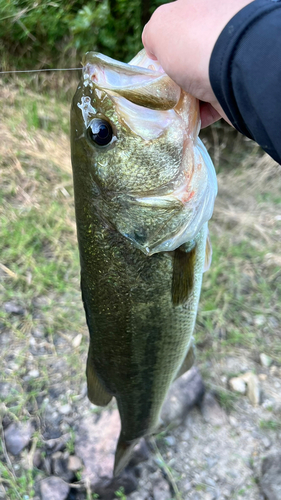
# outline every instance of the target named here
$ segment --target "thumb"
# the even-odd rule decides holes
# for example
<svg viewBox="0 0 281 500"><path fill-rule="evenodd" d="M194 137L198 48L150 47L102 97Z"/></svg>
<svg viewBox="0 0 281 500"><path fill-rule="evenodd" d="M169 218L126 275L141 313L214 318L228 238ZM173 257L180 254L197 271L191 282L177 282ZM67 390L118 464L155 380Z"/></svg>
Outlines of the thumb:
<svg viewBox="0 0 281 500"><path fill-rule="evenodd" d="M146 52L149 58L153 60L157 60L157 58L154 53L153 51L150 34L150 22L148 22L144 27L142 34L142 42L144 46Z"/></svg>

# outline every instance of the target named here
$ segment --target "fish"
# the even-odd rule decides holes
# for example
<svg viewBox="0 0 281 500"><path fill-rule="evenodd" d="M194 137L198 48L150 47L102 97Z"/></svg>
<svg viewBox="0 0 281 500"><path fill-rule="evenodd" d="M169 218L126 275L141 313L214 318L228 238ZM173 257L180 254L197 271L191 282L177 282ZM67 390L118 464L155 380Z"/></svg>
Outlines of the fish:
<svg viewBox="0 0 281 500"><path fill-rule="evenodd" d="M199 302L203 272L210 266L211 248L208 232L208 222L212 215L217 191L217 185L214 167L206 149L198 136L200 129L199 101L184 91L166 75L158 62L150 59L143 49L130 63L120 62L95 52L88 52L83 59L83 75L72 101L71 114L71 151L76 219L81 271L81 291L90 338L86 370L88 396L93 405L106 406L115 396L121 420L121 430L115 454L114 475L119 475L128 462L134 446L142 437L149 436L157 431L162 406L172 382L191 367L194 359L193 331Z"/></svg>

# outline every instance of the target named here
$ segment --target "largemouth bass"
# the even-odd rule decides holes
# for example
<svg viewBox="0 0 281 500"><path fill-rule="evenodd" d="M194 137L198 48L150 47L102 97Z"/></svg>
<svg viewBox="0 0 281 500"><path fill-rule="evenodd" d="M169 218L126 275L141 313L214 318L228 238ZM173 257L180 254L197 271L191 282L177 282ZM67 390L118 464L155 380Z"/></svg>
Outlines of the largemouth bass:
<svg viewBox="0 0 281 500"><path fill-rule="evenodd" d="M142 436L151 435L157 428L160 411L168 390L174 379L191 367L193 357L192 336L198 305L204 268L208 267L211 256L207 225L212 214L217 188L214 168L206 150L198 137L200 122L198 101L180 89L163 71L157 62L150 60L143 50L127 65L93 52L86 53L84 62L83 77L73 99L71 115L71 141L77 227L81 267L81 289L90 336L90 343L86 370L89 398L95 405L106 406L113 396L116 398L122 425L115 457L114 474L118 475L128 461L133 447Z"/></svg>

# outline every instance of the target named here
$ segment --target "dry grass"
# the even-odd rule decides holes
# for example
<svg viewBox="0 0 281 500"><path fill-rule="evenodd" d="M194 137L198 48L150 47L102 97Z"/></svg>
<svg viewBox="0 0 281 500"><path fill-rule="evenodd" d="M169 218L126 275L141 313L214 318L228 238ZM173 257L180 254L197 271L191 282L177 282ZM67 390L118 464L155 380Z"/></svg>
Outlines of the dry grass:
<svg viewBox="0 0 281 500"><path fill-rule="evenodd" d="M281 291L280 252L281 230L281 167L253 144L251 154L245 154L244 159L240 160L243 139L245 143L245 153L249 147L249 141L240 137L239 163L235 153L232 157L232 168L222 168L218 175L219 193L210 227L214 250L213 262L210 275L206 274L204 282L199 319L198 336L203 348L202 352L214 356L221 356L230 351L248 350L249 356L257 358L260 352L265 351L279 362L281 361L281 309L280 305ZM228 161L231 161L231 152L227 149ZM220 155L226 154L223 147ZM230 133L226 127L225 134Z"/></svg>

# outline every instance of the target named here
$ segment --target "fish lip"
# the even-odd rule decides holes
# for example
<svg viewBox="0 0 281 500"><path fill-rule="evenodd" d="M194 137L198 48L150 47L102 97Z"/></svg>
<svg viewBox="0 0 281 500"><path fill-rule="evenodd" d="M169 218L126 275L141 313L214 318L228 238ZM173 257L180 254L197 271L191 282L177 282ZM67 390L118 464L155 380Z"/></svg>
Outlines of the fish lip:
<svg viewBox="0 0 281 500"><path fill-rule="evenodd" d="M83 56L82 61L83 69L89 66L95 66L100 65L105 66L114 67L118 70L123 73L124 72L128 74L135 74L137 73L141 75L146 74L156 78L159 76L163 76L163 71L158 71L147 68L141 66L137 66L122 62L109 57L98 52L93 51L89 51Z"/></svg>
<svg viewBox="0 0 281 500"><path fill-rule="evenodd" d="M135 76L137 75L142 76L146 75L150 78L156 80L163 77L163 73L150 69L132 65L118 61L97 52L87 52L82 61L83 66L82 71L84 76L84 80L89 83L91 82L94 86L100 89L110 89L111 85L106 85L105 70L107 68L119 73L129 76ZM122 88L129 88L133 89L135 86L134 82L127 85L122 85ZM99 75L101 80L105 79L99 84Z"/></svg>
<svg viewBox="0 0 281 500"><path fill-rule="evenodd" d="M124 97L135 104L139 104L144 107L156 110L166 110L173 109L179 101L181 92L180 88L166 73L159 71L150 69L140 66L136 66L120 62L103 55L96 52L88 52L83 59L83 69L84 87L88 86L102 90L108 93L116 94Z"/></svg>

